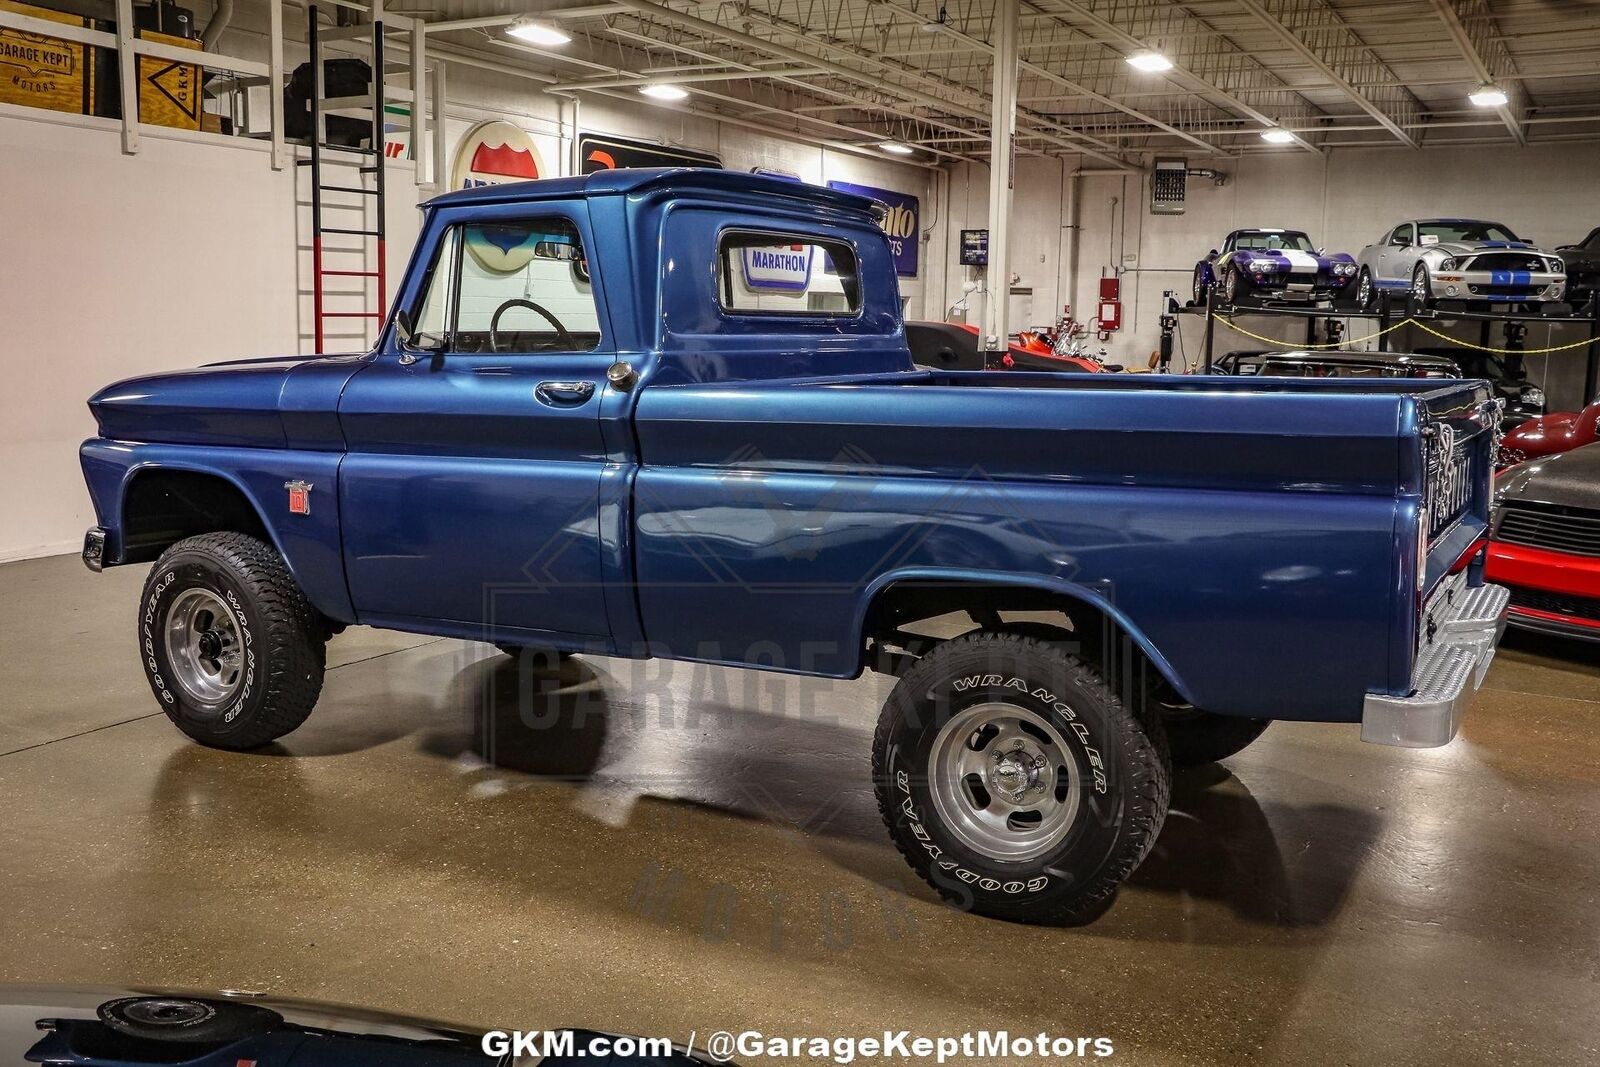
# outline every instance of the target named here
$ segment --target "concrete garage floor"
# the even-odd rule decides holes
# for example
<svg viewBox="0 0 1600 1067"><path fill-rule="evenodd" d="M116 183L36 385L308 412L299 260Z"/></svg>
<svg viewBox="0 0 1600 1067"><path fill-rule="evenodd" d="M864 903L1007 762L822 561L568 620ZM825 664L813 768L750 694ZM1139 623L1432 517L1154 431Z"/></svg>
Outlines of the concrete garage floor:
<svg viewBox="0 0 1600 1067"><path fill-rule="evenodd" d="M940 907L889 846L872 801L866 751L885 680L827 683L684 665L582 659L564 675L557 721L522 724L517 665L485 646L355 629L333 641L323 702L308 724L269 751L232 755L187 743L157 711L136 663L133 618L143 567L91 576L71 557L0 566L0 981L243 987L517 1028L572 1024L675 1036L752 1028L772 1033L870 1034L888 1027L938 1035L983 1027L1112 1038L1123 1063L1593 1063L1600 1055L1600 670L1594 648L1511 636L1459 741L1442 751L1396 751L1360 744L1352 727L1279 726L1228 765L1182 776L1157 849L1109 913L1088 928L1060 930L1004 925Z"/></svg>

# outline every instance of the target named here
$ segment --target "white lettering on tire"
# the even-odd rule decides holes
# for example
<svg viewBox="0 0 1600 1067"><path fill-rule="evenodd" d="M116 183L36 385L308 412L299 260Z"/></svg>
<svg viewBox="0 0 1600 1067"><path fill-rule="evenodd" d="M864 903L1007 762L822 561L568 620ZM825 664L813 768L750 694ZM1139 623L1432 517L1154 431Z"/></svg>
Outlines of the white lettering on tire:
<svg viewBox="0 0 1600 1067"><path fill-rule="evenodd" d="M156 584L146 602L142 620L143 651L149 675L161 698L167 705L175 705L177 700L164 678L155 654L156 642L154 632L159 603L163 594L177 579L176 571L168 571ZM245 656L244 683L237 698L222 716L224 723L232 723L243 711L252 691L256 670L256 660L253 637L244 609L232 589L222 591L235 613Z"/></svg>
<svg viewBox="0 0 1600 1067"><path fill-rule="evenodd" d="M934 843L912 798L908 773L904 769L895 771L895 786L904 794L901 809L911 833L938 868L951 874L964 883L991 893L1014 895L1039 892L1049 884L1049 875L1040 875L1024 880L1001 881L990 876L982 875L946 858L944 852ZM1066 722L1081 744L1092 774L1093 786L1097 793L1105 794L1108 788L1103 759L1097 748L1090 744L1090 730L1079 719L1074 709L1047 688L1036 686L1023 679L996 674L975 674L952 680L952 688L957 694L979 688L1015 689L1048 706Z"/></svg>

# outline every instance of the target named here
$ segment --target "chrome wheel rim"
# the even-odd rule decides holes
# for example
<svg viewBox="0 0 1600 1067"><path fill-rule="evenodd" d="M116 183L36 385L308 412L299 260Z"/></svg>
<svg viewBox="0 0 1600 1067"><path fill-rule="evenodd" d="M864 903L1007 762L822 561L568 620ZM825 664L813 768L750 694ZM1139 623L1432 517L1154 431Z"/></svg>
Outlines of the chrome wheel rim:
<svg viewBox="0 0 1600 1067"><path fill-rule="evenodd" d="M219 706L231 699L239 688L243 675L243 651L240 622L236 613L220 596L208 589L194 587L180 594L169 609L165 631L165 649L172 676L189 697L202 705Z"/></svg>
<svg viewBox="0 0 1600 1067"><path fill-rule="evenodd" d="M1412 289L1414 297L1419 305L1426 301L1429 294L1425 271L1420 269L1414 273Z"/></svg>
<svg viewBox="0 0 1600 1067"><path fill-rule="evenodd" d="M1363 270L1358 282L1358 292L1357 296L1358 302L1362 307L1370 306L1372 299L1372 284L1370 275Z"/></svg>
<svg viewBox="0 0 1600 1067"><path fill-rule="evenodd" d="M938 731L929 756L929 782L934 806L945 826L961 843L989 859L1005 862L1028 861L1048 852L1063 839L1076 818L1080 801L1080 769L1060 732L1047 719L1027 708L1005 703L985 703L958 712Z"/></svg>

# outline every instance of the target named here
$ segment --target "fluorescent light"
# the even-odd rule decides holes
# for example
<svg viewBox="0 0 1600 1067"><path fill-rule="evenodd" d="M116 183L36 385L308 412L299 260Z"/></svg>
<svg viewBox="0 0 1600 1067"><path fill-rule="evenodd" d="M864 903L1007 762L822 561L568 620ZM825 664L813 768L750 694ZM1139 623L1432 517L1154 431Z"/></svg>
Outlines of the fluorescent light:
<svg viewBox="0 0 1600 1067"><path fill-rule="evenodd" d="M1263 130L1260 135L1264 141L1274 144L1283 144L1292 143L1295 139L1294 135L1289 131L1279 128Z"/></svg>
<svg viewBox="0 0 1600 1067"><path fill-rule="evenodd" d="M551 24L523 18L519 18L507 27L507 34L529 44L545 47L558 47L571 43L571 37L560 29Z"/></svg>
<svg viewBox="0 0 1600 1067"><path fill-rule="evenodd" d="M665 101L677 101L685 99L689 94L679 86L666 83L655 83L640 87L640 93L654 99Z"/></svg>
<svg viewBox="0 0 1600 1067"><path fill-rule="evenodd" d="M878 147L887 152L898 155L910 155L914 152L913 148L903 143L891 141L880 143Z"/></svg>
<svg viewBox="0 0 1600 1067"><path fill-rule="evenodd" d="M1133 54L1126 57L1126 62L1136 69L1144 72L1157 73L1171 70L1173 66L1172 61L1161 53L1151 50L1144 50Z"/></svg>
<svg viewBox="0 0 1600 1067"><path fill-rule="evenodd" d="M1481 107L1499 107L1505 105L1508 101L1508 96L1506 92L1493 84L1485 83L1469 95L1468 99L1475 105Z"/></svg>

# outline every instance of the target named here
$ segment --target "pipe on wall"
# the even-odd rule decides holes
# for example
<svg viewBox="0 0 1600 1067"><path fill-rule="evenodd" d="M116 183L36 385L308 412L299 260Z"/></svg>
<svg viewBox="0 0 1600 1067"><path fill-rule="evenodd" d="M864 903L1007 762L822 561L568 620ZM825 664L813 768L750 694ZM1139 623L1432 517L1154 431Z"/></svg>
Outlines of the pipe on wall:
<svg viewBox="0 0 1600 1067"><path fill-rule="evenodd" d="M216 52L218 40L231 21L234 12L235 0L217 0L214 10L201 38L203 50L207 52Z"/></svg>

